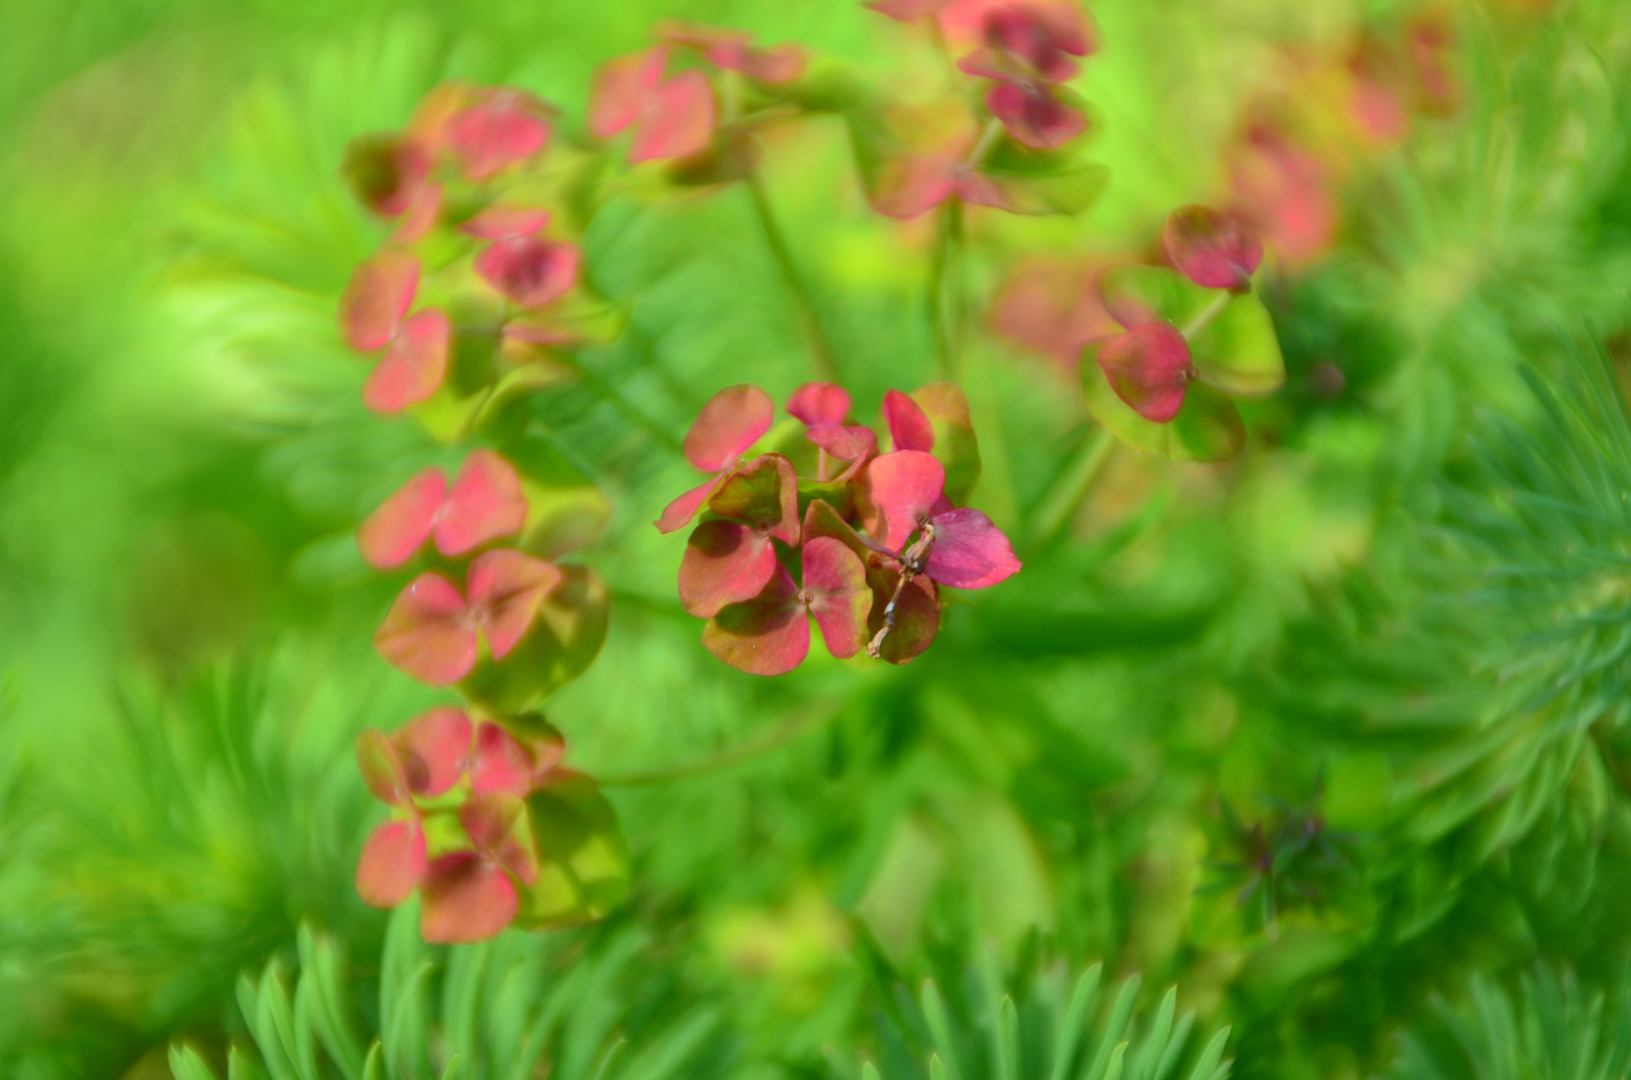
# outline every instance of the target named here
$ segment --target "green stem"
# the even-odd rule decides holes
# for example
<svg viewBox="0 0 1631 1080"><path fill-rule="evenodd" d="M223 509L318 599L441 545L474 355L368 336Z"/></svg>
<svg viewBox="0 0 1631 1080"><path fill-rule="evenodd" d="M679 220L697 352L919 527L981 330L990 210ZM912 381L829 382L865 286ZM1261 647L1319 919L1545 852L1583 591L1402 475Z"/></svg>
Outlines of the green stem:
<svg viewBox="0 0 1631 1080"><path fill-rule="evenodd" d="M791 252L777 223L757 172L750 170L744 181L766 244L783 277L811 351L813 363L818 378L836 384L840 379L831 348L826 338L812 300L794 262Z"/></svg>
<svg viewBox="0 0 1631 1080"><path fill-rule="evenodd" d="M1027 538L1027 546L1031 551L1046 546L1073 518L1109 459L1116 444L1115 436L1106 428L1101 428L1096 435L1085 441L1045 495L1034 512Z"/></svg>
<svg viewBox="0 0 1631 1080"><path fill-rule="evenodd" d="M937 371L942 379L957 382L962 374L962 355L964 310L962 272L963 223L961 202L954 197L941 205L935 247L930 269L929 296L929 314L935 342Z"/></svg>
<svg viewBox="0 0 1631 1080"><path fill-rule="evenodd" d="M758 737L695 760L664 768L598 777L598 783L603 787L652 785L704 775L739 765L774 751L836 718L842 710L842 701L830 700L816 703L790 716L782 723Z"/></svg>

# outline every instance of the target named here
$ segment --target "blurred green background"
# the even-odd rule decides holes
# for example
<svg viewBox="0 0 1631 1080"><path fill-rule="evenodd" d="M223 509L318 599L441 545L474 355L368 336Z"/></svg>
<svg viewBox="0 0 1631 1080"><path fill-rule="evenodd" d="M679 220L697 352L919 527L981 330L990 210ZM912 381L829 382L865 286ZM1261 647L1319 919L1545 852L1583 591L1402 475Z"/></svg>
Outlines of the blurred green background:
<svg viewBox="0 0 1631 1080"><path fill-rule="evenodd" d="M233 1045L242 1075L316 1076L267 1045L299 1028L269 1004L295 976L387 1040L390 1076L437 1075L457 1047L467 1076L853 1076L862 1058L905 1080L944 1039L915 1003L926 975L944 987L968 1073L1018 1079L981 1056L1007 986L1026 1048L1042 1046L1057 975L1102 960L1105 983L1142 973L1140 1033L1158 1029L1166 987L1196 1016L1190 1042L1125 1067L1151 1080L1186 1074L1218 1027L1237 1076L1622 1076L1631 1041L1624 965L1631 956L1631 755L1623 725L1631 647L1631 441L1617 383L1631 352L1630 10L1619 0L1434 4L1349 0L1104 0L1091 6L1103 45L1076 86L1094 109L1090 155L1110 170L1104 198L1076 218L973 217L968 272L981 311L1023 260L1149 253L1172 207L1254 195L1263 214L1311 204L1333 222L1308 251L1274 249L1261 283L1287 359L1288 386L1250 409L1248 450L1226 466L1174 465L1117 446L1057 536L1038 526L1095 431L1069 370L1002 334L977 333L964 372L987 464L975 501L1022 541L1023 574L953 610L933 650L900 669L814 660L789 677L756 681L713 660L673 594L682 545L648 523L692 475L675 448L699 405L720 386L753 380L780 400L813 374L798 322L740 187L655 200L636 190L607 198L582 242L594 287L630 312L622 337L585 355L586 377L534 404L535 427L610 496L613 523L583 558L613 590L612 632L597 663L547 705L579 764L603 780L636 857L635 895L605 926L429 951L353 894L355 853L379 814L356 775L351 740L443 700L378 660L369 639L400 581L369 573L352 543L357 521L439 449L413 425L367 415L332 315L348 273L381 239L337 174L348 138L401 125L426 89L451 77L523 86L581 119L595 66L644 45L661 15L745 28L884 85L918 78L934 60L919 37L847 0L626 0L600 5L11 0L0 17L0 1072L26 1078L166 1076L177 1039L223 1075ZM935 377L924 305L929 230L872 215L858 190L840 118L819 116L767 140L764 178L859 408ZM1455 91L1427 104L1400 89L1403 128L1367 132L1347 104L1362 85L1415 86L1436 62ZM1295 144L1310 163L1301 188L1253 189L1241 157L1259 128Z"/></svg>

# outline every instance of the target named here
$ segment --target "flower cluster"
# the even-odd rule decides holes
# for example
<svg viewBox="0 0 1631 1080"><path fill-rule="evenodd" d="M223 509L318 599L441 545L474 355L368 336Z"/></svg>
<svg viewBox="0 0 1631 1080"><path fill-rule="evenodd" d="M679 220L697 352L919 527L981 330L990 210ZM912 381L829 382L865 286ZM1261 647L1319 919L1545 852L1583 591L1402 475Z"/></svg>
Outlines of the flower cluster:
<svg viewBox="0 0 1631 1080"><path fill-rule="evenodd" d="M598 528L554 514L559 476L519 470L514 462L538 460L520 444L502 453L516 426L494 423L512 391L548 385L572 367L571 350L587 341L577 245L551 231L553 188L541 162L551 139L552 110L523 91L455 85L432 91L403 132L362 137L347 151L347 173L364 206L392 225L381 249L357 267L340 303L340 328L347 345L379 358L363 389L363 402L378 413L408 412L447 443L476 437L500 444L469 449L453 477L433 466L412 476L361 523L356 541L365 562L382 571L414 570L374 635L377 652L399 670L432 687L456 687L465 706L437 708L388 735L368 730L357 739L358 762L369 789L393 811L364 846L356 877L357 892L370 904L393 907L419 891L422 935L431 942L473 941L492 936L508 925L559 926L600 916L626 888L627 861L611 810L587 776L562 768L565 740L533 710L548 694L583 671L601 647L606 624L604 591L585 569L553 562Z"/></svg>
<svg viewBox="0 0 1631 1080"><path fill-rule="evenodd" d="M1088 131L1088 118L1080 102L1064 85L1080 73L1076 59L1092 54L1095 45L1078 6L1061 0L1002 0L980 6L974 48L954 61L958 71L982 81L984 114L971 113L962 99L888 107L851 118L868 197L879 212L899 218L913 218L953 199L1019 213L1075 212L1095 198L1102 183L1101 171L1058 151ZM943 32L952 0L871 0L868 6L897 20L938 19Z"/></svg>
<svg viewBox="0 0 1631 1080"><path fill-rule="evenodd" d="M875 430L851 422L849 393L832 383L808 383L796 390L785 407L793 421L771 451L749 453L773 429L775 405L762 389L749 385L731 386L712 397L685 437L684 454L709 479L672 501L655 524L662 533L674 532L704 515L691 534L679 573L679 595L688 613L707 620L701 640L715 656L741 670L760 675L780 675L802 664L811 646L811 618L831 655L844 660L860 653L902 664L928 648L939 629L940 587L973 589L995 585L1021 569L1009 540L982 512L962 505L979 475L979 455L965 397L952 383L934 383L908 395L891 389L882 402L889 447L882 453Z"/></svg>
<svg viewBox="0 0 1631 1080"><path fill-rule="evenodd" d="M347 150L345 172L363 205L395 226L381 251L356 267L341 302L342 337L353 350L377 358L363 389L363 401L373 411L391 415L417 406L428 423L462 426L509 385L535 383L548 368L553 352L594 338L595 304L578 286L579 251L542 203L550 188L544 165L552 131L552 109L523 91L451 84L437 88L422 103L404 131L359 137Z"/></svg>

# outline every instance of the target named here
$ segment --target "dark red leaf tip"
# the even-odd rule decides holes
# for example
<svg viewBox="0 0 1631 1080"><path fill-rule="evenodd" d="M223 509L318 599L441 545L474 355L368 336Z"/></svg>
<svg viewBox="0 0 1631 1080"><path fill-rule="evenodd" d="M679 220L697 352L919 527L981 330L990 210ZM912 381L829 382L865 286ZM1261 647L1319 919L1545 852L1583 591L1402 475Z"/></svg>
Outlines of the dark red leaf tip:
<svg viewBox="0 0 1631 1080"><path fill-rule="evenodd" d="M1180 208L1169 217L1163 235L1165 250L1174 267L1196 284L1211 288L1245 289L1249 287L1251 278L1263 258L1262 244L1255 232L1235 216L1206 206L1191 205Z"/></svg>

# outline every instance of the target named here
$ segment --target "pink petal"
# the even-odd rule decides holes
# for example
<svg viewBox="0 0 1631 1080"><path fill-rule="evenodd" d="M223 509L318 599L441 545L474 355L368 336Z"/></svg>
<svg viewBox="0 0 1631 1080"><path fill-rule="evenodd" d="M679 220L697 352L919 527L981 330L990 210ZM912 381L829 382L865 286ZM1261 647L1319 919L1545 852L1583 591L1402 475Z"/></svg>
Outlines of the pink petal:
<svg viewBox="0 0 1631 1080"><path fill-rule="evenodd" d="M497 791L474 794L459 807L459 822L480 854L503 868L528 886L536 881L538 869L537 860L530 843L517 836L517 825L524 821L525 805L519 796Z"/></svg>
<svg viewBox="0 0 1631 1080"><path fill-rule="evenodd" d="M725 606L753 599L760 593L776 571L778 563L774 547L767 534L733 521L712 520L700 524L690 536L678 575L678 593L687 613L702 618L711 618Z"/></svg>
<svg viewBox="0 0 1631 1080"><path fill-rule="evenodd" d="M418 258L402 252L384 251L361 263L352 274L340 303L340 323L345 342L357 352L371 352L384 348L395 335L416 294L421 268Z"/></svg>
<svg viewBox="0 0 1631 1080"><path fill-rule="evenodd" d="M518 897L514 886L502 869L473 852L456 852L441 857L430 863L420 883L421 903L421 934L426 942L447 944L470 943L493 937L510 923L518 907Z"/></svg>
<svg viewBox="0 0 1631 1080"><path fill-rule="evenodd" d="M423 832L417 818L387 822L375 829L367 839L360 857L355 877L356 890L365 903L378 908L392 908L407 899L426 871L426 844Z"/></svg>
<svg viewBox="0 0 1631 1080"><path fill-rule="evenodd" d="M682 494L666 506L660 517L654 524L662 534L667 534L675 531L690 523L710 496L721 479L716 476L701 485Z"/></svg>
<svg viewBox="0 0 1631 1080"><path fill-rule="evenodd" d="M659 46L647 51L613 59L602 65L595 77L591 98L589 122L592 133L598 138L605 139L622 130L637 119L647 98L660 81L666 64L667 48Z"/></svg>
<svg viewBox="0 0 1631 1080"><path fill-rule="evenodd" d="M479 212L459 226L459 231L478 238L494 240L527 236L536 233L548 223L550 216L548 211L536 208L492 205Z"/></svg>
<svg viewBox="0 0 1631 1080"><path fill-rule="evenodd" d="M397 751L410 789L418 796L435 797L450 789L464 773L472 736L472 723L463 710L453 707L440 707L418 716L392 734L391 741Z"/></svg>
<svg viewBox="0 0 1631 1080"><path fill-rule="evenodd" d="M552 564L509 549L498 549L479 556L470 564L467 585L472 616L482 628L492 657L497 660L507 655L528 631L545 597L561 580L561 571Z"/></svg>
<svg viewBox="0 0 1631 1080"><path fill-rule="evenodd" d="M968 589L988 587L1006 579L1021 568L1008 537L981 512L971 508L961 508L937 515L931 520L936 534L925 570L930 578L945 586Z"/></svg>
<svg viewBox="0 0 1631 1080"><path fill-rule="evenodd" d="M743 453L768 431L774 419L774 403L763 390L750 384L739 384L717 392L703 407L699 416L687 433L683 446L685 456L694 467L706 472L718 472L736 463Z"/></svg>
<svg viewBox="0 0 1631 1080"><path fill-rule="evenodd" d="M448 686L464 677L474 665L479 640L468 609L457 589L438 574L425 573L414 579L400 593L375 636L375 649L398 669L432 686Z"/></svg>
<svg viewBox="0 0 1631 1080"><path fill-rule="evenodd" d="M791 395L786 404L786 412L807 425L830 424L842 424L849 411L851 400L849 394L840 386L823 382L810 382L802 385Z"/></svg>
<svg viewBox="0 0 1631 1080"><path fill-rule="evenodd" d="M860 558L839 539L822 536L805 540L802 557L803 577L802 592L830 653L837 658L846 659L857 654L868 640L868 618L874 600L866 579L866 569Z"/></svg>
<svg viewBox="0 0 1631 1080"><path fill-rule="evenodd" d="M485 101L464 109L452 116L444 132L449 147L462 161L466 176L475 181L486 180L506 166L530 157L543 149L550 135L549 125L537 111L537 106L524 95L514 91L499 91Z"/></svg>
<svg viewBox="0 0 1631 1080"><path fill-rule="evenodd" d="M1191 205L1176 210L1168 219L1162 236L1166 251L1175 268L1195 283L1209 288L1247 288L1264 254L1259 238L1236 217L1205 206Z"/></svg>
<svg viewBox="0 0 1631 1080"><path fill-rule="evenodd" d="M984 30L985 41L993 48L1009 54L1038 77L1048 82L1062 82L1074 77L1079 68L1068 56L1086 56L1092 49L1079 10L1073 4L1061 2L1032 2L1015 4L987 12Z"/></svg>
<svg viewBox="0 0 1631 1080"><path fill-rule="evenodd" d="M427 468L416 475L383 502L358 528L358 546L365 560L376 568L387 569L399 566L410 558L429 536L446 496L447 484L444 474L437 468Z"/></svg>
<svg viewBox="0 0 1631 1080"><path fill-rule="evenodd" d="M411 202L397 229L391 235L390 242L401 245L409 245L421 239L429 233L439 221L443 204L443 189L440 183L429 183L422 187Z"/></svg>
<svg viewBox="0 0 1631 1080"><path fill-rule="evenodd" d="M804 50L795 45L782 45L759 49L736 43L720 43L708 48L705 54L707 61L722 69L737 71L751 79L768 84L779 84L794 80L803 74L808 62Z"/></svg>
<svg viewBox="0 0 1631 1080"><path fill-rule="evenodd" d="M440 387L446 372L449 352L450 325L445 314L435 308L426 308L409 317L364 385L363 401L373 412L392 414L428 400Z"/></svg>
<svg viewBox="0 0 1631 1080"><path fill-rule="evenodd" d="M756 599L723 608L703 629L702 642L709 651L726 663L746 673L769 676L782 674L797 667L808 654L810 639L809 623L804 606L798 599L798 590L787 570L778 565L770 582Z"/></svg>
<svg viewBox="0 0 1631 1080"><path fill-rule="evenodd" d="M943 490L945 478L944 466L930 453L913 450L901 450L879 456L867 466L862 494L868 511L865 515L869 533L884 546L898 553L909 538L929 516Z"/></svg>
<svg viewBox="0 0 1631 1080"><path fill-rule="evenodd" d="M468 455L455 480L434 530L437 549L444 555L460 555L490 540L519 531L525 522L527 504L517 473L507 461L491 450L477 448Z"/></svg>
<svg viewBox="0 0 1631 1080"><path fill-rule="evenodd" d="M365 730L358 735L354 745L355 756L366 787L374 797L390 806L399 808L411 805L410 790L408 778L395 746L384 734L373 730Z"/></svg>
<svg viewBox="0 0 1631 1080"><path fill-rule="evenodd" d="M834 458L845 461L853 461L874 451L877 446L877 436L871 429L863 426L845 426L837 424L819 424L809 428L806 433L808 439Z"/></svg>
<svg viewBox="0 0 1631 1080"><path fill-rule="evenodd" d="M1188 345L1182 334L1168 323L1156 321L1143 324L1109 341L1099 350L1098 361L1115 393L1142 417L1157 423L1168 423L1176 417L1184 402L1192 366Z"/></svg>
<svg viewBox="0 0 1631 1080"><path fill-rule="evenodd" d="M992 113L1016 140L1032 148L1049 149L1061 146L1082 134L1087 128L1086 118L1082 113L1055 98L1042 87L1012 83L999 83L987 92L986 103Z"/></svg>
<svg viewBox="0 0 1631 1080"><path fill-rule="evenodd" d="M708 507L716 513L743 522L791 545L797 545L799 532L797 477L791 462L780 454L766 454L758 457L725 478L709 500Z"/></svg>
<svg viewBox="0 0 1631 1080"><path fill-rule="evenodd" d="M874 209L887 216L905 220L918 217L944 202L954 192L957 181L956 163L938 154L908 154L898 155L886 163L876 184L869 192L869 200Z"/></svg>
<svg viewBox="0 0 1631 1080"><path fill-rule="evenodd" d="M524 307L538 307L565 294L575 283L579 260L579 248L568 242L552 242L528 235L496 241L477 255L473 265L477 274L503 296Z"/></svg>
<svg viewBox="0 0 1631 1080"><path fill-rule="evenodd" d="M531 791L538 768L536 763L525 747L502 727L493 723L485 722L477 728L475 749L470 774L473 790L478 793L489 792L506 792L523 797Z"/></svg>
<svg viewBox="0 0 1631 1080"><path fill-rule="evenodd" d="M893 450L933 451L935 439L932 424L918 403L910 396L897 390L889 389L883 398L883 409L886 423L890 433Z"/></svg>
<svg viewBox="0 0 1631 1080"><path fill-rule="evenodd" d="M947 6L950 0L867 0L865 6L891 18L902 21L908 21L932 14Z"/></svg>
<svg viewBox="0 0 1631 1080"><path fill-rule="evenodd" d="M702 150L712 138L715 125L715 104L712 89L706 76L699 70L688 70L660 83L645 99L629 155L630 162L687 157Z"/></svg>

